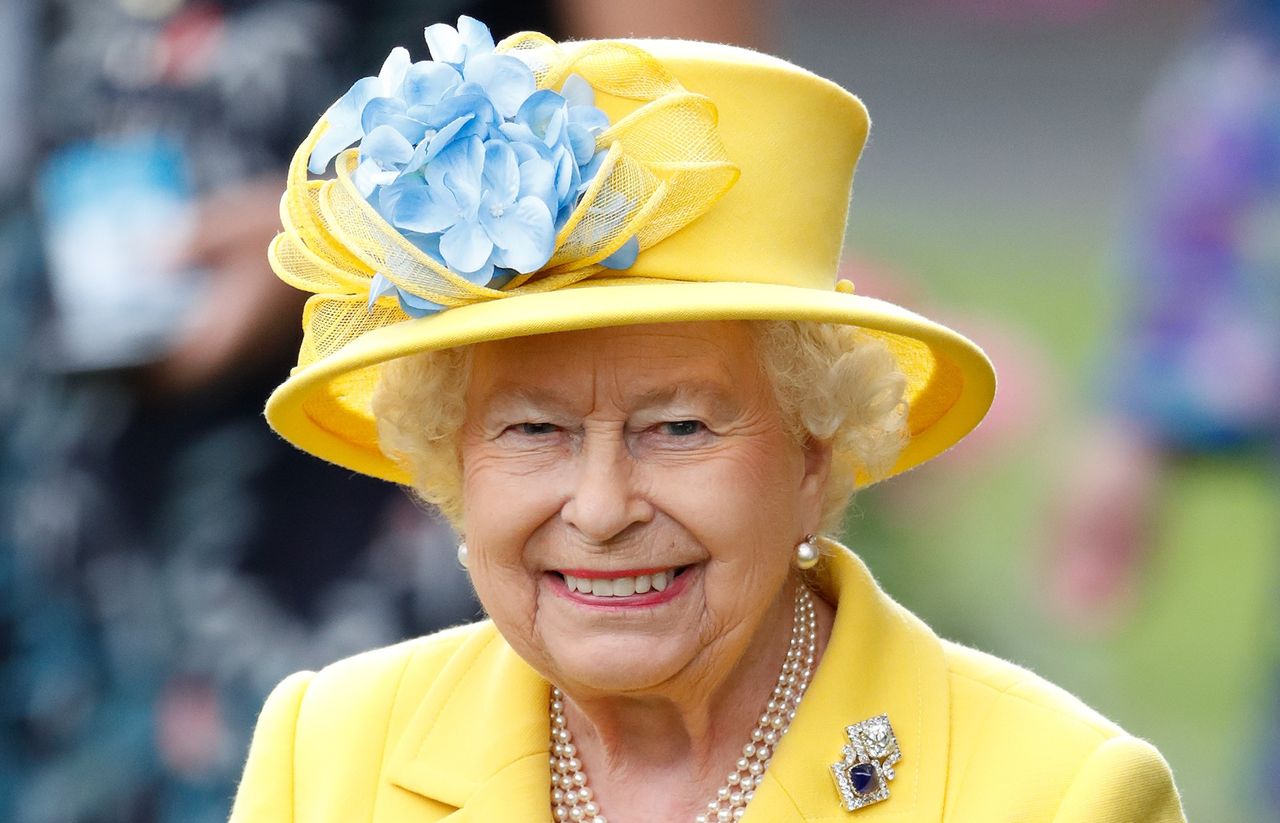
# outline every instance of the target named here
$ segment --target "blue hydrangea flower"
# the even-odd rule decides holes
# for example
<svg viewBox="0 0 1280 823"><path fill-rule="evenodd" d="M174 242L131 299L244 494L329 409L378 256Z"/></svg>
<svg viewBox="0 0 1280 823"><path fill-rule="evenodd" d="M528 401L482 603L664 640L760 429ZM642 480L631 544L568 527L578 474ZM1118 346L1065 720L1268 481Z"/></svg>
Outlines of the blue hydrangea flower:
<svg viewBox="0 0 1280 823"><path fill-rule="evenodd" d="M594 105L594 91L583 77L570 75L560 92L537 89L533 71L517 57L497 53L488 27L463 15L456 28L443 23L428 27L424 33L432 59L412 63L405 48L393 49L377 76L360 79L327 111L328 128L315 145L309 164L310 172L321 174L338 153L356 142L359 160L351 178L359 193L415 247L473 283L499 288L518 273L536 272L552 258L556 235L601 167L605 152L596 150L597 137L610 125L607 116ZM371 282L370 305L383 295L396 294L405 313L421 317L442 307L401 290L380 272ZM630 266L639 247L634 238L603 263L620 268Z"/></svg>
<svg viewBox="0 0 1280 823"><path fill-rule="evenodd" d="M408 187L399 197L393 209L392 222L396 227L424 234L441 233L440 253L447 267L480 284L488 283L497 267L524 273L534 272L549 260L555 233L549 209L541 198L530 193L526 176L536 182L547 174L535 164L531 174L523 175L512 146L502 139L485 140L475 136L454 141L423 169L425 185Z"/></svg>

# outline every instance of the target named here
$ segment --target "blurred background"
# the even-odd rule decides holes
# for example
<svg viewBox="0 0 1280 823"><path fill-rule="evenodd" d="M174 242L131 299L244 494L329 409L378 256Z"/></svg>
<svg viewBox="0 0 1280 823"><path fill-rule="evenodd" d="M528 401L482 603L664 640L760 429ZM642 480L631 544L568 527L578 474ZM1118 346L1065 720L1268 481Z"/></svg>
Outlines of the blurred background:
<svg viewBox="0 0 1280 823"><path fill-rule="evenodd" d="M268 432L259 410L296 356L301 296L277 283L264 262L288 156L324 108L398 44L424 59L423 26L471 13L501 36L530 27L561 37L676 35L753 45L789 58L857 92L875 122L857 177L844 274L860 292L902 302L961 330L987 347L1002 381L989 421L945 459L859 495L846 534L889 591L943 635L1014 660L1057 682L1161 749L1171 762L1191 820L1280 820L1280 93L1280 0L751 0L471 3L418 0L0 0L0 228L0 819L17 823L224 821L257 711L270 687L288 673L476 616L451 533L395 489L323 465Z"/></svg>

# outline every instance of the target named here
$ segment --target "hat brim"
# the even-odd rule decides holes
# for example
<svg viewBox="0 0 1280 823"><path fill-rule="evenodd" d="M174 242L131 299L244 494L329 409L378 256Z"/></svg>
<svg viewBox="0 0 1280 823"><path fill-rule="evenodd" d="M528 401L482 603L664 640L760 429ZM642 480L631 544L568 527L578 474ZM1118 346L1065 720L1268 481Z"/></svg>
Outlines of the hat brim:
<svg viewBox="0 0 1280 823"><path fill-rule="evenodd" d="M898 306L862 295L764 283L663 281L617 278L589 281L562 290L516 296L454 308L429 317L409 320L369 331L331 355L295 371L269 398L265 415L273 429L296 446L345 468L400 484L410 484L409 474L380 451L368 401L381 364L402 356L500 339L600 327L667 322L737 319L790 319L854 325L884 340L908 379L910 437L889 476L901 473L945 451L973 429L989 409L995 393L995 371L980 348L959 333Z"/></svg>

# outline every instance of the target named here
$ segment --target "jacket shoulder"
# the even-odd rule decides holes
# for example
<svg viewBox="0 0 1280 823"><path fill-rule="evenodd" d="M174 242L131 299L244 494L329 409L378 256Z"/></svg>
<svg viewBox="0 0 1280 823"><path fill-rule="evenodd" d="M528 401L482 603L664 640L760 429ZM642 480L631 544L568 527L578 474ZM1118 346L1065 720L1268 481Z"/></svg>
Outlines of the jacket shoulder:
<svg viewBox="0 0 1280 823"><path fill-rule="evenodd" d="M437 674L470 648L483 648L497 632L486 620L358 654L326 666L318 672L300 672L285 679L270 694L259 716L231 817L232 823L255 821L363 819L369 817L383 760ZM306 808L317 803L326 806L322 814Z"/></svg>
<svg viewBox="0 0 1280 823"><path fill-rule="evenodd" d="M951 744L947 798L948 820L1002 819L1072 821L1097 820L1172 823L1185 820L1168 765L1150 744L1132 736L1071 694L1024 668L982 652L944 641L951 698Z"/></svg>
<svg viewBox="0 0 1280 823"><path fill-rule="evenodd" d="M362 704L372 711L386 711L394 703L404 687L411 687L424 677L429 681L432 674L445 667L450 660L471 644L487 642L495 632L489 620L461 625L392 645L364 652L332 663L313 675L301 708L304 715L341 707L345 713Z"/></svg>
<svg viewBox="0 0 1280 823"><path fill-rule="evenodd" d="M1011 730L1030 724L1049 727L1072 742L1086 747L1123 732L1118 726L1065 690L1047 681L1026 668L986 653L943 640L953 702L953 711L968 719L980 718L999 724L1011 715L1023 721Z"/></svg>

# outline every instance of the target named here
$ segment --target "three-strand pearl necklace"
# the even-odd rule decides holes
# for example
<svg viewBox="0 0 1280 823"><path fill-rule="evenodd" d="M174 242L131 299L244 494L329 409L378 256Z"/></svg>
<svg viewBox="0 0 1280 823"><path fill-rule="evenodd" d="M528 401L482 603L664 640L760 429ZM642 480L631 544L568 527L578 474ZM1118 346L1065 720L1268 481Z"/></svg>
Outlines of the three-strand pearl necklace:
<svg viewBox="0 0 1280 823"><path fill-rule="evenodd" d="M783 667L771 696L735 766L705 811L696 816L695 823L721 823L740 820L760 784L777 745L795 717L797 707L810 681L815 664L817 632L813 596L802 584L797 591L791 639ZM576 823L606 823L586 777L564 715L564 697L558 688L552 687L550 705L551 752L550 757L551 806L554 820Z"/></svg>

